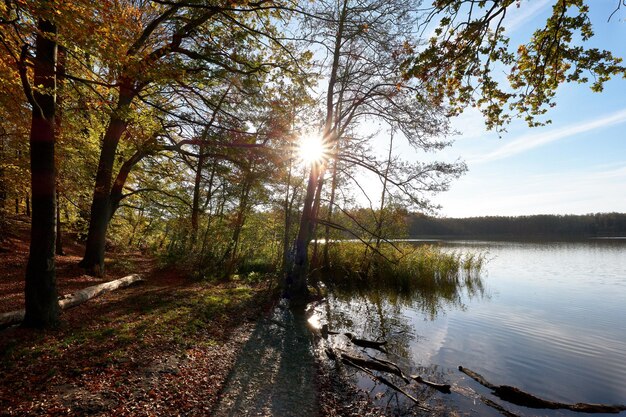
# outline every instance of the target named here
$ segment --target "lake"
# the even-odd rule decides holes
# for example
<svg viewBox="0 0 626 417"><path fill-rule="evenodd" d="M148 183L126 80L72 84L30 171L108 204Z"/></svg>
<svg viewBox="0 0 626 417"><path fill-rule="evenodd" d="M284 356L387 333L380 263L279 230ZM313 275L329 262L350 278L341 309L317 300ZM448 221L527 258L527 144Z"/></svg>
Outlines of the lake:
<svg viewBox="0 0 626 417"><path fill-rule="evenodd" d="M382 337L389 341L390 355L379 355L397 363L408 372L421 375L426 379L453 384L453 394L445 395L423 386L415 386L411 392L444 415L501 416L500 412L483 402L486 397L519 416L580 416L586 414L563 410L537 410L513 405L501 400L457 369L460 364L479 373L493 384L514 386L544 399L567 403L626 403L626 239L599 239L580 242L531 242L449 241L436 243L447 251L485 252L488 260L479 277L460 281L458 291L452 294L416 294L410 298L384 294L330 294L327 304L317 307L315 320L328 324L332 330L353 333L370 340ZM379 394L381 405L397 403L383 387L376 385L366 376L355 374L360 386ZM332 343L338 347L346 347L345 336L334 336ZM401 411L407 404L400 399Z"/></svg>

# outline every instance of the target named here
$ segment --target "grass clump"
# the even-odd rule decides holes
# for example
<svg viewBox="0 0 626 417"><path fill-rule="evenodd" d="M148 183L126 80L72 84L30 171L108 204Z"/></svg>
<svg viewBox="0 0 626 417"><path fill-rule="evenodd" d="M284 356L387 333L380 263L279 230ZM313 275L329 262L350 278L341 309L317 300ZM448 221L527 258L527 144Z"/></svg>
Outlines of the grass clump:
<svg viewBox="0 0 626 417"><path fill-rule="evenodd" d="M325 270L322 279L328 286L387 289L397 292L411 293L420 290L455 288L462 286L475 286L480 278L480 274L485 262L485 255L476 253L447 252L434 245L414 245L402 243L393 244L387 243L381 245L377 251L359 242L341 242L333 245L329 252L329 267Z"/></svg>
<svg viewBox="0 0 626 417"><path fill-rule="evenodd" d="M324 282L334 298L346 302L369 300L386 300L392 305L402 305L419 310L432 319L449 306L464 306L464 298L483 297L485 293L481 275L486 259L485 254L452 252L433 245L423 245L417 246L404 243L384 244L376 251L364 244L356 242L339 242L329 248L329 267L316 269L317 278Z"/></svg>

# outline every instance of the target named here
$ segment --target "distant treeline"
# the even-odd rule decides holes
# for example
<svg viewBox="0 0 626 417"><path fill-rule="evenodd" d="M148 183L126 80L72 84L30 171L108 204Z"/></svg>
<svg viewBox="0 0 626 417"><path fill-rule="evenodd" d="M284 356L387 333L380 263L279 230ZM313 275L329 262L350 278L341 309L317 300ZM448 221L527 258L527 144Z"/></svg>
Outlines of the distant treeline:
<svg viewBox="0 0 626 417"><path fill-rule="evenodd" d="M441 218L429 217L419 214L411 214L408 218L409 236L414 238L421 237L476 237L509 238L513 237L524 238L569 238L626 236L626 213L598 213L583 215L540 215L509 217L490 216L486 217L460 218Z"/></svg>

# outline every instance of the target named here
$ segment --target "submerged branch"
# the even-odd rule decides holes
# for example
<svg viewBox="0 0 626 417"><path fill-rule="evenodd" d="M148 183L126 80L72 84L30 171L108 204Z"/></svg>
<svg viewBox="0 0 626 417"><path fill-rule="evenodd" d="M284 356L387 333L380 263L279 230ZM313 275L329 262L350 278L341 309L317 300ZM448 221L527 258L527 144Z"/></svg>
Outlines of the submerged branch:
<svg viewBox="0 0 626 417"><path fill-rule="evenodd" d="M622 411L626 410L626 405L616 405L596 404L582 403L570 404L551 401L539 398L531 394L525 392L515 387L504 385L495 385L486 380L483 376L469 369L459 366L459 370L472 378L482 385L492 390L494 395L505 401L518 405L530 408L543 409L566 409L577 412L596 413L612 413L616 414Z"/></svg>
<svg viewBox="0 0 626 417"><path fill-rule="evenodd" d="M378 350L384 353L388 353L384 347L388 343L385 341L380 342L378 341L373 341L359 338L355 337L352 333L347 332L343 334L355 345L366 348L370 348Z"/></svg>
<svg viewBox="0 0 626 417"><path fill-rule="evenodd" d="M451 386L448 384L441 384L426 380L425 380L419 375L411 375L411 378L417 382L421 383L430 387L437 390L438 391L443 393L450 394L451 392Z"/></svg>
<svg viewBox="0 0 626 417"><path fill-rule="evenodd" d="M397 370L380 362L376 362L342 353L341 353L339 358L332 349L328 348L325 350L328 357L335 361L340 360L345 364L353 367L365 373L374 379L403 394L417 405L417 407L424 411L432 411L428 408L420 405L420 401L407 392L403 389L382 376L374 373L369 369L373 369L392 373L397 375Z"/></svg>

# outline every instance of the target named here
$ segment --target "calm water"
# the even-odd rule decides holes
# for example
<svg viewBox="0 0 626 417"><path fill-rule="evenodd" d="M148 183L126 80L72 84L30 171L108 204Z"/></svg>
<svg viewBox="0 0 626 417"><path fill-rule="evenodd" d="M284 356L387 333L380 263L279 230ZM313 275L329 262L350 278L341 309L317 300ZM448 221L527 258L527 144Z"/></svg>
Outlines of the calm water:
<svg viewBox="0 0 626 417"><path fill-rule="evenodd" d="M391 359L410 372L453 385L453 394L447 396L419 386L411 391L434 407L446 407L444 415L455 412L459 415L497 416L502 414L482 403L481 396L491 399L520 416L579 416L584 414L561 410L535 410L508 404L491 395L489 391L457 370L459 364L478 372L495 385L511 385L549 400L570 403L626 403L626 240L596 240L570 243L466 242L459 241L439 243L446 250L486 252L489 259L480 279L468 288L460 282L458 294L422 294L409 299L386 294L334 294L326 305L318 308L318 319L337 331L348 331L371 338L382 336L390 342ZM361 376L360 385L382 393L386 391ZM332 342L342 347L345 337L336 335Z"/></svg>

